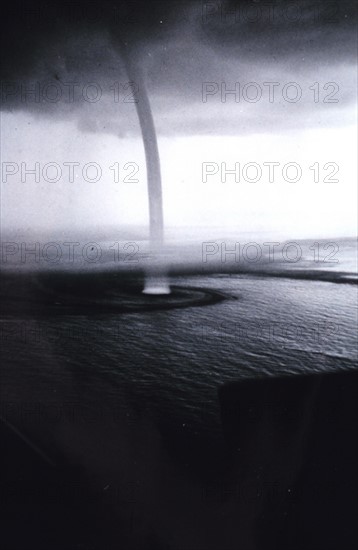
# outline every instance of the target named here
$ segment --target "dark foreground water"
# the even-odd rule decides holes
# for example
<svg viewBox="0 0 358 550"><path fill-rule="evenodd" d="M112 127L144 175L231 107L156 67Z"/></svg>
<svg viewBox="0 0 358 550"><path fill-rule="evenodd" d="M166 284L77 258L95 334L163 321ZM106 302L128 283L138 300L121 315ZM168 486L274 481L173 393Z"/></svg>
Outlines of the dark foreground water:
<svg viewBox="0 0 358 550"><path fill-rule="evenodd" d="M50 384L55 394L57 385L65 388L68 399L77 399L82 392L82 386L94 385L94 392L100 388L92 381L97 378L106 380L106 392L112 392L119 399L130 394L134 401L161 415L170 415L175 422L185 422L188 427L201 419L203 409L215 419L217 387L222 383L247 377L288 375L354 368L357 356L357 285L311 280L296 280L248 275L211 275L172 278L172 285L184 289L198 289L199 302L193 290L176 303L181 307L165 310L149 309L158 298L147 298L140 312L103 312L95 307L73 309L70 315L66 313L48 315L49 305L40 310L38 298L33 293L30 298L38 301L14 316L2 317L1 332L4 346L3 389L18 391L22 379L34 379L40 393L44 384ZM199 303L204 289L218 291L225 298L215 303ZM142 300L138 281L138 299L133 293L125 303ZM61 295L58 291L52 296L59 313ZM116 279L113 284L119 286L116 299L120 303L121 280ZM194 294L193 305L189 295ZM91 287L87 292L93 297ZM31 396L36 397L36 387Z"/></svg>
<svg viewBox="0 0 358 550"><path fill-rule="evenodd" d="M1 321L2 356L1 377L1 415L23 438L28 437L35 453L45 455L51 463L63 462L81 467L88 482L86 488L94 494L101 518L114 517L106 528L107 539L101 548L211 550L266 548L255 535L257 512L252 482L236 508L232 504L239 496L231 494L238 479L251 480L262 475L259 463L245 474L235 475L232 469L232 458L225 445L217 390L225 383L260 377L294 376L302 374L352 371L357 368L357 285L352 277L345 279L344 272L329 278L301 270L299 277L260 273L205 274L176 276L170 281L176 290L169 304L153 305L156 298L142 298L140 276L104 275L97 271L94 276L23 274L3 276L2 294L5 306ZM268 468L262 483L278 483L279 494L290 491L298 469L287 479L283 473L286 463L302 451L299 444L285 459L276 472ZM55 534L45 540L57 550ZM67 548L92 548L88 542Z"/></svg>

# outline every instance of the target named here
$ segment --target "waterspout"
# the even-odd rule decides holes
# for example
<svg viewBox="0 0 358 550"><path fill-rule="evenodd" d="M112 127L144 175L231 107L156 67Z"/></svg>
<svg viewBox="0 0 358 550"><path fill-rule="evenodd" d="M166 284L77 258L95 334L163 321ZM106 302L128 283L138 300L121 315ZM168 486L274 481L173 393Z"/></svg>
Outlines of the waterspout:
<svg viewBox="0 0 358 550"><path fill-rule="evenodd" d="M162 262L164 238L163 208L162 189L160 162L156 132L150 104L141 67L125 51L125 57L128 76L131 82L135 83L137 91L136 96L136 109L140 125L145 152L147 175L147 181L149 205L150 241L151 250L154 256L154 262ZM145 274L145 286L143 292L146 294L157 295L170 293L170 289L167 276L163 263L160 268L159 266L148 268Z"/></svg>
<svg viewBox="0 0 358 550"><path fill-rule="evenodd" d="M156 274L154 275L147 271L145 279L145 285L143 291L144 294L151 295L170 295L171 291L166 274Z"/></svg>

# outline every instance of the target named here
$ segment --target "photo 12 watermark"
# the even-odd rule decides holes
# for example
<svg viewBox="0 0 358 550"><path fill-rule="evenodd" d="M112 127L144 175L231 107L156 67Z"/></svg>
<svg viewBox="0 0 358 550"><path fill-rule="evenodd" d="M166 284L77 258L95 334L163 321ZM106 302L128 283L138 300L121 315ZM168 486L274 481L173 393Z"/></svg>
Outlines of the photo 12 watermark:
<svg viewBox="0 0 358 550"><path fill-rule="evenodd" d="M253 0L246 2L228 2L223 0L202 1L201 18L201 23L204 28L220 28L224 27L233 28L238 27L243 24L250 25L260 24L266 26L277 25L311 25L317 23L336 23L344 15L338 1L314 2L305 4L301 2L287 1L261 0Z"/></svg>
<svg viewBox="0 0 358 550"><path fill-rule="evenodd" d="M9 264L13 265L38 264L58 264L61 262L72 264L78 263L93 264L100 263L104 257L113 262L118 263L137 264L141 260L147 257L140 255L140 244L134 241L122 242L109 242L105 244L94 242L83 243L70 241L62 242L55 241L42 243L40 242L13 242L9 241L1 243L1 263L4 265Z"/></svg>
<svg viewBox="0 0 358 550"><path fill-rule="evenodd" d="M62 81L59 76L57 79L52 79L44 81L2 81L0 86L1 88L1 104L5 106L14 102L22 104L36 104L40 105L65 103L66 104L80 103L89 104L95 104L101 101L110 101L116 104L134 104L138 103L140 95L140 89L138 84L133 81L114 81L109 83L68 81Z"/></svg>
<svg viewBox="0 0 358 550"><path fill-rule="evenodd" d="M209 241L202 243L202 263L210 265L215 263L226 264L240 264L242 265L262 263L264 264L283 263L295 264L301 261L317 263L325 263L338 264L339 260L337 256L339 252L339 245L335 242L314 242L303 248L298 242L266 242L262 243L252 242L223 242Z"/></svg>
<svg viewBox="0 0 358 550"><path fill-rule="evenodd" d="M201 92L201 99L203 103L214 104L225 103L238 104L242 103L255 104L259 102L263 102L270 104L279 103L296 104L300 102L311 103L336 104L340 102L340 94L341 86L337 83L333 81L325 82L314 82L310 84L302 84L293 81L287 82L272 81L258 82L251 81L246 83L221 81L221 82L206 81L202 83Z"/></svg>
<svg viewBox="0 0 358 550"><path fill-rule="evenodd" d="M336 323L325 321L319 322L314 326L310 326L295 323L274 321L263 321L239 323L235 321L227 320L214 325L203 325L201 328L201 335L204 342L214 341L219 344L225 346L231 346L237 344L244 345L261 340L268 344L287 347L293 344L298 344L311 341L314 345L326 343L340 334L342 327Z"/></svg>
<svg viewBox="0 0 358 550"><path fill-rule="evenodd" d="M61 163L53 161L45 163L41 163L37 161L30 162L23 162L5 161L1 163L1 181L6 184L16 180L22 183L56 183L60 182L73 183L77 183L81 181L88 183L97 183L101 181L127 184L140 183L138 176L140 169L138 163L132 161L123 163L115 162L111 165L104 166L97 162L82 163L77 161L66 161Z"/></svg>
<svg viewBox="0 0 358 550"><path fill-rule="evenodd" d="M298 162L294 161L283 163L276 161L254 162L254 161L244 163L240 162L210 161L202 162L201 168L202 176L202 183L268 183L272 184L277 183L289 183L289 184L301 182L323 183L328 184L339 183L339 178L336 177L340 170L338 163L332 161L320 163L316 161L312 164Z"/></svg>

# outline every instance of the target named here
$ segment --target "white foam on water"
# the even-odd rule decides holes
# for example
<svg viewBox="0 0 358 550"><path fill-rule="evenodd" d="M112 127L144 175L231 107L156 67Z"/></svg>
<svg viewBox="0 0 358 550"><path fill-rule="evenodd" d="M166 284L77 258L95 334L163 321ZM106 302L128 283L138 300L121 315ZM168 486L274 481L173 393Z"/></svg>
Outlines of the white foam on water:
<svg viewBox="0 0 358 550"><path fill-rule="evenodd" d="M169 284L165 276L147 276L145 282L145 286L143 290L143 294L152 295L170 295L171 291Z"/></svg>

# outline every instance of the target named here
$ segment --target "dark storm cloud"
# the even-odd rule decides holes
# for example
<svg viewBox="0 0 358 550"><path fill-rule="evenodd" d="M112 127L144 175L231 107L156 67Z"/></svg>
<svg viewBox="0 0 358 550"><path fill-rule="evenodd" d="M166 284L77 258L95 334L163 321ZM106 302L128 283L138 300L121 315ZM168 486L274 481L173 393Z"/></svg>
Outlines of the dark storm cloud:
<svg viewBox="0 0 358 550"><path fill-rule="evenodd" d="M61 36L65 41L76 32L85 35L100 31L110 32L119 39L131 41L132 45L167 42L178 27L187 33L194 30L200 39L217 48L229 49L232 55L239 46L241 53L265 56L276 52L281 56L296 52L298 46L321 50L334 49L337 54L354 55L354 44L350 43L355 32L356 6L351 0L164 0L130 0L66 1L54 0L50 3L43 0L22 1L14 0L2 10L2 36L3 70L7 76L31 67L31 60L42 54L40 47L46 49L56 36Z"/></svg>
<svg viewBox="0 0 358 550"><path fill-rule="evenodd" d="M356 40L355 31L356 11L353 3L345 0L340 2L301 0L297 2L269 1L224 2L214 1L147 1L115 2L106 0L101 2L30 2L13 2L3 15L2 110L18 109L41 116L64 117L75 116L82 131L105 131L119 135L135 132L137 127L134 105L131 101L125 102L131 91L124 88L128 80L121 55L121 47L126 43L145 69L159 133L236 133L269 130L273 126L285 128L306 125L317 125L319 116L329 125L347 122L344 110L354 102L355 96L352 66L355 54ZM304 93L295 106L278 96L277 104L270 104L267 97L254 104L242 100L238 106L231 96L232 106L222 101L222 82L229 91L238 81L242 86L253 81L268 94L263 82L278 82L281 89L294 80ZM309 89L317 80L323 85L334 81L339 88L339 102L335 105L316 105ZM218 91L202 100L206 82L218 87ZM26 89L35 89L34 94L27 94ZM112 89L116 81L119 89Z"/></svg>

